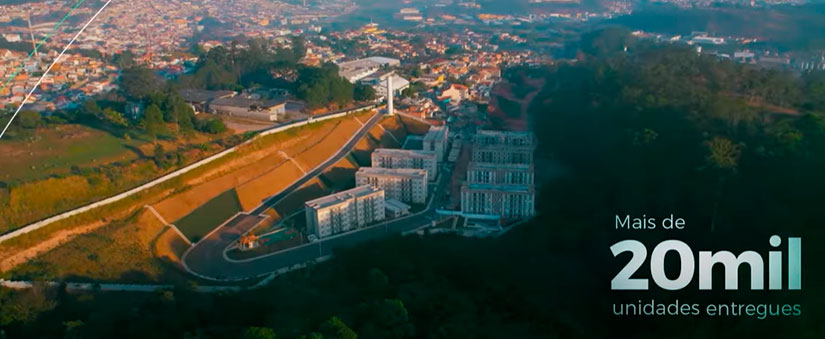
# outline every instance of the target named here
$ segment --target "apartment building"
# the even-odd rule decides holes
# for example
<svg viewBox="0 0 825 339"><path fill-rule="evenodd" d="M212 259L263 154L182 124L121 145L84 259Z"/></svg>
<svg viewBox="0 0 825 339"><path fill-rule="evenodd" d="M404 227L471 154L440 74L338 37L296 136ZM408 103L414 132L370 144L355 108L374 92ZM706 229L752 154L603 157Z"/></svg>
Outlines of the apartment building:
<svg viewBox="0 0 825 339"><path fill-rule="evenodd" d="M531 164L533 160L534 147L530 146L523 146L519 147L503 145L496 145L494 146L473 147L472 156L472 161L477 162L497 164Z"/></svg>
<svg viewBox="0 0 825 339"><path fill-rule="evenodd" d="M384 190L368 185L363 185L355 188L305 202L306 217L308 232L316 235L319 239L333 235L357 229L385 219L385 199Z"/></svg>
<svg viewBox="0 0 825 339"><path fill-rule="evenodd" d="M534 185L534 170L532 164L496 164L475 162L471 162L468 167L467 172L467 182L471 184L513 185Z"/></svg>
<svg viewBox="0 0 825 339"><path fill-rule="evenodd" d="M436 179L437 175L438 162L434 151L393 149L380 148L374 150L371 156L372 167L376 167L394 169L400 168L417 169L422 169L427 171L428 180L432 181Z"/></svg>
<svg viewBox="0 0 825 339"><path fill-rule="evenodd" d="M474 144L482 146L498 146L502 145L519 147L528 146L536 146L536 141L533 132L509 131L498 131L482 130L477 132L474 139Z"/></svg>
<svg viewBox="0 0 825 339"><path fill-rule="evenodd" d="M447 126L431 126L427 133L423 139L423 150L428 151L432 151L436 153L437 162L440 162L444 160L445 153L447 148L449 135L449 130Z"/></svg>
<svg viewBox="0 0 825 339"><path fill-rule="evenodd" d="M466 214L497 215L503 218L510 219L517 219L531 217L535 215L535 192L532 185L507 185L485 184L464 184L461 190L461 204L462 212Z"/></svg>
<svg viewBox="0 0 825 339"><path fill-rule="evenodd" d="M474 139L474 144L472 156L472 162L499 164L531 164L533 161L533 155L536 145L535 137L532 132L502 131L486 131L478 131Z"/></svg>
<svg viewBox="0 0 825 339"><path fill-rule="evenodd" d="M428 191L428 180L427 171L422 169L403 169L399 168L393 169L373 167L362 167L356 173L355 177L356 181L356 185L370 185L384 190L386 199L394 199L402 202L422 204L426 202Z"/></svg>
<svg viewBox="0 0 825 339"><path fill-rule="evenodd" d="M534 136L531 132L497 131L479 131L474 138L472 159L467 170L467 179L461 189L461 208L463 213L468 214L494 215L507 219L517 219L535 216L535 200L533 154L536 144Z"/></svg>

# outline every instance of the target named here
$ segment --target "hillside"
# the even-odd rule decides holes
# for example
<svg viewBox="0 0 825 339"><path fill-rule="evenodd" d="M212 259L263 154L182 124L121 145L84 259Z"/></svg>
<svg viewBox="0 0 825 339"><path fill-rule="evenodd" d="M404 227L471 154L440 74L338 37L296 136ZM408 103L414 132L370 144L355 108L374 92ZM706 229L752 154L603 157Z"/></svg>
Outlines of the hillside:
<svg viewBox="0 0 825 339"><path fill-rule="evenodd" d="M683 9L667 5L651 5L640 11L611 20L609 23L625 26L633 30L642 30L652 32L674 34L689 34L694 31L705 31L718 36L736 36L756 38L770 43L783 50L808 49L825 49L825 4L820 3L801 6L781 6L769 8L740 8L728 7L697 9Z"/></svg>

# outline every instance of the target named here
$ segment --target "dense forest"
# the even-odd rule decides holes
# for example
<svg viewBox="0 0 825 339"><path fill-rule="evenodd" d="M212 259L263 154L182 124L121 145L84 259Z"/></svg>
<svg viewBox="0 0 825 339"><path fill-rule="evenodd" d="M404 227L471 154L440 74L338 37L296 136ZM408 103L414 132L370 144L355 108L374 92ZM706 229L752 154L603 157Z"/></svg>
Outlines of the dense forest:
<svg viewBox="0 0 825 339"><path fill-rule="evenodd" d="M67 293L49 288L0 292L0 322L6 337L233 338L398 338L697 337L824 337L825 275L815 259L825 256L821 198L825 183L821 175L825 169L825 77L821 74L800 75L759 69L701 56L687 49L639 45L619 34L620 42L612 41L617 32L596 32L581 41L578 62L528 71L528 76L545 78L547 84L529 108L532 125L539 139L537 173L545 171L549 162L564 168L562 175L544 181L539 198L539 217L498 239L467 239L450 236L396 237L337 252L336 259L279 277L261 289L225 294L196 294L187 285L156 294ZM660 240L675 238L685 241L696 250L767 251L769 236L803 236L803 291L698 290L696 279L682 291L610 292L610 280L627 261L612 256L608 247L619 240L638 239L651 247ZM611 303L654 300L660 303L706 303L801 304L803 315L796 317L625 317L611 316ZM680 231L631 231L614 229L615 215L666 217L672 214L687 220L687 228ZM673 259L665 261L668 274L676 274ZM629 53L623 52L624 42L633 44ZM739 286L749 286L744 274ZM646 268L637 277L649 278Z"/></svg>

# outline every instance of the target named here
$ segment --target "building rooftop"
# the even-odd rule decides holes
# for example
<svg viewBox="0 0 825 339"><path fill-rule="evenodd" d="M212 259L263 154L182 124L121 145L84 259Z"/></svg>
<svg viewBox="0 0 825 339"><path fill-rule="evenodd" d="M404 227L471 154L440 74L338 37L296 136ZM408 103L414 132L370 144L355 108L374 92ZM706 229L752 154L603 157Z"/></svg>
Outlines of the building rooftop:
<svg viewBox="0 0 825 339"><path fill-rule="evenodd" d="M409 169L399 168L393 169L373 167L362 167L358 170L356 175L361 173L376 176L389 176L396 177L400 176L407 177L420 178L426 180L427 175L427 171L422 169Z"/></svg>
<svg viewBox="0 0 825 339"><path fill-rule="evenodd" d="M503 192L526 193L534 192L534 188L528 185L499 184L484 184L475 183L471 184L466 184L465 187L471 190L488 191Z"/></svg>
<svg viewBox="0 0 825 339"><path fill-rule="evenodd" d="M219 98L212 101L211 105L226 106L244 108L249 108L253 107L262 108L268 108L282 105L286 105L286 101L282 100L261 100L251 99L239 97L229 97L227 98Z"/></svg>
<svg viewBox="0 0 825 339"><path fill-rule="evenodd" d="M236 95L235 91L213 91L194 89L183 89L179 91L179 92L183 99L188 102L192 102L203 103L218 98L222 98Z"/></svg>
<svg viewBox="0 0 825 339"><path fill-rule="evenodd" d="M373 151L372 155L387 156L396 156L419 157L435 157L436 155L434 151L415 150L395 149L382 148L378 148Z"/></svg>
<svg viewBox="0 0 825 339"><path fill-rule="evenodd" d="M424 137L424 141L433 141L442 140L447 137L448 129L443 126L431 126L428 131Z"/></svg>
<svg viewBox="0 0 825 339"><path fill-rule="evenodd" d="M522 171L533 171L533 164L499 164L473 161L469 163L468 169L471 170L475 169L494 170Z"/></svg>
<svg viewBox="0 0 825 339"><path fill-rule="evenodd" d="M379 192L383 191L382 189L376 188L370 185L363 185L352 189L336 193L305 202L306 206L310 207L317 210L323 208L330 207L354 198L363 197Z"/></svg>
<svg viewBox="0 0 825 339"><path fill-rule="evenodd" d="M412 207L398 200L394 199L386 199L385 202L385 207L388 208L403 211L407 211Z"/></svg>

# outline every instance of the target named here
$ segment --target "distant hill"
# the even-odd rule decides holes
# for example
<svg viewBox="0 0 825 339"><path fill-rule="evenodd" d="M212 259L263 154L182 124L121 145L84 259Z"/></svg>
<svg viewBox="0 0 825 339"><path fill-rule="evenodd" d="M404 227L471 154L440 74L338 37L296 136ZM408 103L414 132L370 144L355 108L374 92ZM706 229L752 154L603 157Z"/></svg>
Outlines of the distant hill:
<svg viewBox="0 0 825 339"><path fill-rule="evenodd" d="M783 50L815 49L825 49L825 4L820 3L801 6L781 6L769 8L755 8L735 7L695 9L681 9L674 6L662 5L652 5L643 10L611 20L610 23L621 25L634 30L642 30L651 32L675 34L688 34L693 31L705 31L715 35L752 37L768 41Z"/></svg>
<svg viewBox="0 0 825 339"><path fill-rule="evenodd" d="M545 0L541 3L533 3L529 0L476 0L476 2L482 6L482 11L488 13L511 14L521 15L544 12L549 10L561 8L570 8L595 9L602 7L601 0ZM382 9L387 10L392 10L399 9L403 7L425 7L434 5L441 1L435 0L414 0L407 3L403 3L399 1L373 0L357 0L357 2L363 9L370 10Z"/></svg>

